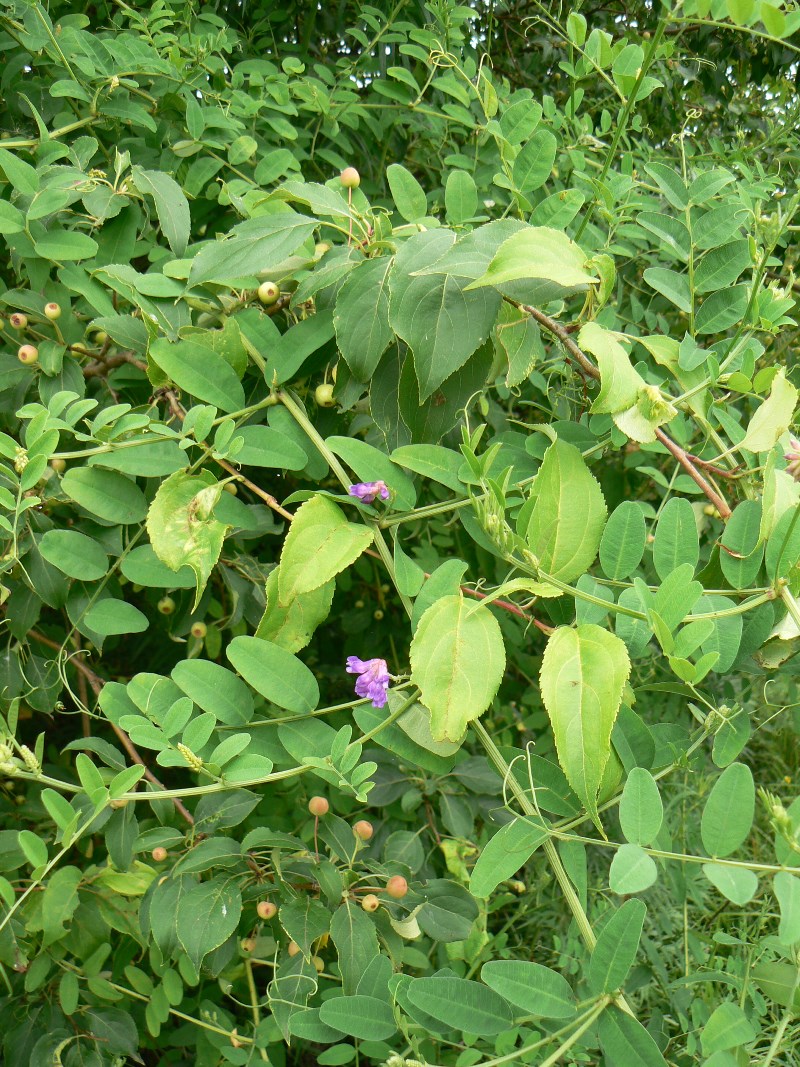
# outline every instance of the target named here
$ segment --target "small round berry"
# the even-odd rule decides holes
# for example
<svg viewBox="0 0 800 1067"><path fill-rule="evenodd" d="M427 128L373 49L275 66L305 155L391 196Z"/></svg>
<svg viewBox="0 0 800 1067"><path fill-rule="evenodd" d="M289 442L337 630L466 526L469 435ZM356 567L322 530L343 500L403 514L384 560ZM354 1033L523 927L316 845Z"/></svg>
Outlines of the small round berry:
<svg viewBox="0 0 800 1067"><path fill-rule="evenodd" d="M374 830L373 826L368 820L360 820L354 824L353 831L356 837L363 841L367 841L373 836Z"/></svg>
<svg viewBox="0 0 800 1067"><path fill-rule="evenodd" d="M267 921L272 919L277 913L277 907L272 901L262 900L257 904L257 912L259 917L263 920Z"/></svg>
<svg viewBox="0 0 800 1067"><path fill-rule="evenodd" d="M361 906L364 911L371 913L376 911L380 905L380 899L374 894L368 894L362 899Z"/></svg>
<svg viewBox="0 0 800 1067"><path fill-rule="evenodd" d="M377 621L381 621L384 617L384 612L380 609L378 609L373 612L373 618Z"/></svg>
<svg viewBox="0 0 800 1067"><path fill-rule="evenodd" d="M334 407L335 402L333 396L333 386L329 383L323 383L316 387L315 394L315 400L318 406L326 408Z"/></svg>
<svg viewBox="0 0 800 1067"><path fill-rule="evenodd" d="M175 610L175 602L170 596L165 596L159 600L157 607L159 612L165 615L171 615Z"/></svg>
<svg viewBox="0 0 800 1067"><path fill-rule="evenodd" d="M324 970L324 962L321 957L314 955L311 961L317 972L318 973L322 973Z"/></svg>
<svg viewBox="0 0 800 1067"><path fill-rule="evenodd" d="M289 957L294 957L301 951L299 945L293 940L289 942L287 949Z"/></svg>
<svg viewBox="0 0 800 1067"><path fill-rule="evenodd" d="M342 184L345 188L352 189L357 188L360 184L360 175L355 167L349 166L344 169L341 173L340 178Z"/></svg>
<svg viewBox="0 0 800 1067"><path fill-rule="evenodd" d="M62 310L59 304L54 302L50 302L45 305L44 312L45 316L50 320L56 320L61 316Z"/></svg>
<svg viewBox="0 0 800 1067"><path fill-rule="evenodd" d="M325 815L328 813L330 806L328 801L325 797L319 796L313 796L308 803L308 811L317 818Z"/></svg>
<svg viewBox="0 0 800 1067"><path fill-rule="evenodd" d="M22 313L13 313L9 320L11 325L14 329L21 330L26 329L28 322L27 316Z"/></svg>
<svg viewBox="0 0 800 1067"><path fill-rule="evenodd" d="M274 305L280 297L280 289L273 281L264 281L259 286L257 293L259 301L266 306Z"/></svg>
<svg viewBox="0 0 800 1067"><path fill-rule="evenodd" d="M57 473L60 473L64 471L66 467L66 461L62 458L56 457L50 460L50 465L51 469Z"/></svg>
<svg viewBox="0 0 800 1067"><path fill-rule="evenodd" d="M192 624L190 630L191 636L197 639L204 639L207 633L207 627L205 623L201 621L197 621Z"/></svg>
<svg viewBox="0 0 800 1067"><path fill-rule="evenodd" d="M152 850L151 856L154 861L160 863L165 861L167 857L167 850L162 846L158 846Z"/></svg>
<svg viewBox="0 0 800 1067"><path fill-rule="evenodd" d="M238 496L238 488L234 482L226 482L224 486L225 491L226 491L233 496Z"/></svg>
<svg viewBox="0 0 800 1067"><path fill-rule="evenodd" d="M387 894L394 899L401 899L407 895L408 891L408 884L405 878L396 874L387 880L386 890Z"/></svg>
<svg viewBox="0 0 800 1067"><path fill-rule="evenodd" d="M91 340L96 346L104 346L108 340L108 334L104 331L100 330L92 333Z"/></svg>
<svg viewBox="0 0 800 1067"><path fill-rule="evenodd" d="M360 600L355 601L354 604L354 608L358 610L362 609L366 606L365 605L364 601L359 599Z"/></svg>
<svg viewBox="0 0 800 1067"><path fill-rule="evenodd" d="M39 356L38 350L35 346L28 344L20 346L18 350L18 358L21 363L28 365L32 365L38 362Z"/></svg>
<svg viewBox="0 0 800 1067"><path fill-rule="evenodd" d="M243 952L250 954L255 950L256 946L256 940L253 938L247 938L242 941L241 946Z"/></svg>

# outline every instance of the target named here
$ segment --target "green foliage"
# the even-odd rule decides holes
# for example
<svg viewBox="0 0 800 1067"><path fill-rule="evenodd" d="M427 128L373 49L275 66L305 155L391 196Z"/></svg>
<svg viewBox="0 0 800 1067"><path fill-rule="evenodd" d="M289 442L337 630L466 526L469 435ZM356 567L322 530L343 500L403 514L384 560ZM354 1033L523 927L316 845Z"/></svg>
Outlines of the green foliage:
<svg viewBox="0 0 800 1067"><path fill-rule="evenodd" d="M532 2L356 4L76 4L0 2L0 612L0 976L4 1064L116 1067L121 1064L418 1064L791 1065L797 1057L800 807L796 793L800 630L800 469L796 311L800 10L772 0L563 7Z"/></svg>

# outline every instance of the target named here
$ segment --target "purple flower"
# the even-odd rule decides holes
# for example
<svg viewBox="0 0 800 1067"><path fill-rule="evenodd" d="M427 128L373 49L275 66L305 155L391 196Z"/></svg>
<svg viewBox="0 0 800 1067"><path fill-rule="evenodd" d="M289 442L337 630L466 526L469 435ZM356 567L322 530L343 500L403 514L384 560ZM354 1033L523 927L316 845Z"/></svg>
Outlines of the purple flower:
<svg viewBox="0 0 800 1067"><path fill-rule="evenodd" d="M786 452L784 457L787 462L787 472L795 481L800 481L800 440L790 435L790 450Z"/></svg>
<svg viewBox="0 0 800 1067"><path fill-rule="evenodd" d="M348 491L349 495L355 497L368 504L372 504L379 495L384 500L388 500L390 496L390 492L385 482L380 481L358 483L350 486Z"/></svg>
<svg viewBox="0 0 800 1067"><path fill-rule="evenodd" d="M383 708L387 701L386 693L391 680L386 661L377 658L364 661L355 656L349 656L347 660L346 671L350 673L360 675L355 684L355 692L359 697L371 699L373 706L377 708Z"/></svg>

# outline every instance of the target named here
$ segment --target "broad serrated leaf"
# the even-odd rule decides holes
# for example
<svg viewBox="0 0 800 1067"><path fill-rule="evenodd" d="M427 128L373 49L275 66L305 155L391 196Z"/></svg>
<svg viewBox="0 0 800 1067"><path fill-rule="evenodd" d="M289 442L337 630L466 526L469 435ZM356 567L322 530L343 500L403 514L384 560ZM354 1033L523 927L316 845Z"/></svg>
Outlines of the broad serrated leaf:
<svg viewBox="0 0 800 1067"><path fill-rule="evenodd" d="M381 356L395 336L389 322L389 299L388 278L392 260L390 256L364 261L354 268L338 292L333 319L338 347L357 382L368 382L377 368Z"/></svg>
<svg viewBox="0 0 800 1067"><path fill-rule="evenodd" d="M527 227L507 239L500 247L483 275L470 284L469 289L495 286L505 293L525 299L529 302L543 303L586 288L598 279L586 270L587 258L584 252L562 232L548 227Z"/></svg>
<svg viewBox="0 0 800 1067"><path fill-rule="evenodd" d="M611 751L611 734L630 671L630 662L625 644L616 636L593 624L581 624L575 628L561 627L552 634L545 649L540 676L541 695L553 729L559 762L572 788L602 833L597 804L597 798Z"/></svg>
<svg viewBox="0 0 800 1067"><path fill-rule="evenodd" d="M596 557L606 519L607 511L600 485L589 470L577 448L559 439L548 448L530 491L531 506L523 508L520 519L526 523L520 532L544 572L565 582L570 582L587 571ZM580 508L575 507L576 500L581 500Z"/></svg>
<svg viewBox="0 0 800 1067"><path fill-rule="evenodd" d="M592 405L591 412L613 414L627 410L635 404L639 393L646 383L631 364L628 354L612 332L595 322L589 322L580 329L578 340L581 347L596 357L600 374L601 388Z"/></svg>
<svg viewBox="0 0 800 1067"><path fill-rule="evenodd" d="M270 641L291 653L296 653L307 645L318 625L326 619L330 611L335 587L334 579L307 593L297 595L286 605L280 604L278 591L279 579L279 567L269 574L265 588L266 608L256 630L255 636Z"/></svg>
<svg viewBox="0 0 800 1067"><path fill-rule="evenodd" d="M461 594L442 597L429 607L420 620L413 638L410 655L413 681L420 688L422 701L431 713L431 732L435 740L459 741L469 722L482 714L494 698L503 676L506 661L504 644L499 625L488 608L468 604Z"/></svg>
<svg viewBox="0 0 800 1067"><path fill-rule="evenodd" d="M242 908L241 892L235 880L219 878L193 887L181 897L176 913L176 929L178 939L197 970L204 957L217 948L236 930Z"/></svg>
<svg viewBox="0 0 800 1067"><path fill-rule="evenodd" d="M488 337L500 304L500 295L494 292L469 292L468 279L455 273L416 275L442 257L451 245L454 235L449 231L435 230L420 234L408 241L397 254L390 278L391 299L389 311L392 328L408 345L412 352L421 402L427 400L444 381L460 368Z"/></svg>
<svg viewBox="0 0 800 1067"><path fill-rule="evenodd" d="M147 529L153 549L160 560L176 573L183 566L189 566L195 575L196 584L195 609L198 604L212 570L217 563L228 526L214 518L213 510L224 487L206 470L194 476L180 470L162 482L150 506L147 516Z"/></svg>
<svg viewBox="0 0 800 1067"><path fill-rule="evenodd" d="M282 549L278 581L279 603L287 607L295 596L310 592L326 584L339 573L354 562L373 541L372 531L361 525L348 522L342 509L327 497L315 496L304 503L295 514Z"/></svg>
<svg viewBox="0 0 800 1067"><path fill-rule="evenodd" d="M798 392L794 385L786 379L785 372L782 367L773 380L769 395L753 416L749 424L744 438L738 446L756 453L771 449L783 434L791 427L794 413L798 400Z"/></svg>
<svg viewBox="0 0 800 1067"><path fill-rule="evenodd" d="M270 271L298 249L313 232L318 220L301 216L291 210L246 220L234 226L226 239L205 245L192 261L188 284L193 285L205 282L232 283L244 278Z"/></svg>

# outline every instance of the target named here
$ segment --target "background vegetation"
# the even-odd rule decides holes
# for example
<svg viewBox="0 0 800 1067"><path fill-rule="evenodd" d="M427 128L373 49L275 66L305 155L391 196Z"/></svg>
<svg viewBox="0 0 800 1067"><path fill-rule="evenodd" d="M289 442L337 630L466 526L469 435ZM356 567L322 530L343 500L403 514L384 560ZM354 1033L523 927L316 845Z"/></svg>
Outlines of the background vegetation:
<svg viewBox="0 0 800 1067"><path fill-rule="evenodd" d="M388 5L38 3L0 2L0 613L0 981L3 1061L15 1065L223 1064L664 1065L798 1064L800 801L797 788L800 513L796 299L799 9L773 0L677 0L655 4L413 1Z"/></svg>

